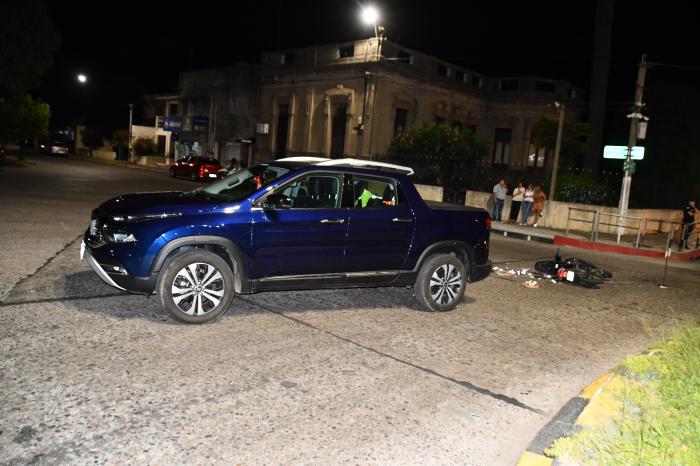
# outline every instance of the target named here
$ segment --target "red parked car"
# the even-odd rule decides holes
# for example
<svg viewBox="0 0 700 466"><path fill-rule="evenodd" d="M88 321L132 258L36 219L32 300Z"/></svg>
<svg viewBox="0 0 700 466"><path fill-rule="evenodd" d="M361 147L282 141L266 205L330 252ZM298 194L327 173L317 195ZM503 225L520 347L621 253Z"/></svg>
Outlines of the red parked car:
<svg viewBox="0 0 700 466"><path fill-rule="evenodd" d="M218 160L212 158L197 156L188 156L173 163L169 169L169 175L172 177L185 176L190 178L194 181L203 180L216 180L218 176L217 172L223 168Z"/></svg>

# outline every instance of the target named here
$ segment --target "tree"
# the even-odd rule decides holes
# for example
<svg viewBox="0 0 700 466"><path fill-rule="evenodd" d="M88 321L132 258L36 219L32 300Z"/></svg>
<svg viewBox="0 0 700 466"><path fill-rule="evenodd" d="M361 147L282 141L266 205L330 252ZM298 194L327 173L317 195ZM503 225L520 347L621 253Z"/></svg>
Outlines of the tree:
<svg viewBox="0 0 700 466"><path fill-rule="evenodd" d="M394 138L388 148L388 155L396 161L413 166L418 171L424 172L427 181L438 184L449 190L456 191L463 189L468 183L468 179L481 158L488 154L488 142L474 135L471 130L452 128L444 124L432 123L424 123L421 127L408 129Z"/></svg>
<svg viewBox="0 0 700 466"><path fill-rule="evenodd" d="M60 37L49 15L46 5L41 0L11 0L4 1L0 14L1 19L0 24L0 99L23 95L28 90L36 86L40 77L51 67L53 60L53 53L60 47Z"/></svg>
<svg viewBox="0 0 700 466"><path fill-rule="evenodd" d="M93 127L86 127L82 134L82 141L84 145L90 149L89 155L92 156L92 151L101 147L104 144L102 132L98 129Z"/></svg>
<svg viewBox="0 0 700 466"><path fill-rule="evenodd" d="M122 161L122 153L124 149L128 148L129 142L129 134L128 130L124 129L118 129L113 132L112 137L112 143L115 147L115 151L117 154L117 159Z"/></svg>
<svg viewBox="0 0 700 466"><path fill-rule="evenodd" d="M153 139L147 138L138 138L134 143L134 151L137 156L141 156L155 154L156 150L156 145Z"/></svg>
<svg viewBox="0 0 700 466"><path fill-rule="evenodd" d="M584 158L587 152L588 145L587 141L591 131L589 123L575 122L565 122L562 137L562 143L560 157L560 166L566 166L582 168ZM546 148L553 151L555 147L558 128L558 121L547 118L543 118L537 123L533 129L532 137L533 143L536 149Z"/></svg>
<svg viewBox="0 0 700 466"><path fill-rule="evenodd" d="M35 100L28 94L18 98L11 98L0 102L0 142L6 142L12 140L27 141L48 136L48 127L51 113L49 105L38 100ZM20 157L22 156L25 143L20 144Z"/></svg>

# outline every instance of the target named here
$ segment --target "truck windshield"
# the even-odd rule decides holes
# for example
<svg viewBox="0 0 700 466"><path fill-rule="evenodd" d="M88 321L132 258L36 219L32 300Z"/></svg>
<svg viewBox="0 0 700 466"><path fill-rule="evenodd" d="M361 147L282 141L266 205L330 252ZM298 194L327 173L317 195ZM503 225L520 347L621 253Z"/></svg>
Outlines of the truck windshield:
<svg viewBox="0 0 700 466"><path fill-rule="evenodd" d="M239 201L244 199L290 171L288 168L267 164L262 164L241 170L211 185L194 191L196 193L208 194L229 201Z"/></svg>

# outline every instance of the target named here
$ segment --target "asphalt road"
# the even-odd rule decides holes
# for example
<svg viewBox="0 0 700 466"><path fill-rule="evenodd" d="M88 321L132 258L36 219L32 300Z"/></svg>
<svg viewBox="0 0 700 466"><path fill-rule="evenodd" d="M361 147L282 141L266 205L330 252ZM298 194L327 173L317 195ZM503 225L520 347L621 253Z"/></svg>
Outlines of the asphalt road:
<svg viewBox="0 0 700 466"><path fill-rule="evenodd" d="M32 166L5 168L0 174L0 463L49 463L386 464L513 464L540 427L572 396L623 358L668 332L686 315L698 317L700 264L673 265L669 271L669 290L656 287L664 267L655 261L571 250L561 252L597 262L614 273L613 280L597 291L543 282L540 289L524 289L519 278L494 276L468 287L467 297L454 312L421 313L407 288L265 293L237 298L228 313L214 324L193 327L174 323L158 308L155 299L126 295L103 284L78 258L79 238L88 223L90 210L107 198L122 192L192 188L196 184L156 173L36 156ZM531 268L534 259L554 256L553 246L495 237L492 241L492 260L514 266Z"/></svg>

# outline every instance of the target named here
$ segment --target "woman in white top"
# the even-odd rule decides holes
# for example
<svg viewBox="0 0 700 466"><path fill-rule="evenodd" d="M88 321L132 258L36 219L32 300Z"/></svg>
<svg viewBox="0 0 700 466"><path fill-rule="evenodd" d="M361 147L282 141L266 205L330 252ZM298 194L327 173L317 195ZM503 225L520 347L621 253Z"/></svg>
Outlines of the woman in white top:
<svg viewBox="0 0 700 466"><path fill-rule="evenodd" d="M520 225L527 225L528 220L530 215L534 200L534 196L535 190L533 185L529 185L524 192L522 204L522 211L523 211Z"/></svg>
<svg viewBox="0 0 700 466"><path fill-rule="evenodd" d="M510 222L516 223L520 211L521 203L523 200L525 189L522 183L518 183L517 187L513 190L513 194L510 211L509 218Z"/></svg>

